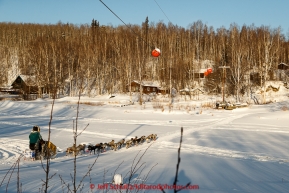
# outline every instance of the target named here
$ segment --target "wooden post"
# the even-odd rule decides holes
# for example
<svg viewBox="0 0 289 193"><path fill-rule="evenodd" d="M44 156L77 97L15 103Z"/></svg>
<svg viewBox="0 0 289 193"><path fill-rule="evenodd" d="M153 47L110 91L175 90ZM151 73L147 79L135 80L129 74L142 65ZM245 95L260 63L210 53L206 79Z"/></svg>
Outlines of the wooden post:
<svg viewBox="0 0 289 193"><path fill-rule="evenodd" d="M223 70L223 75L222 88L223 102L224 104L225 102L225 90L224 92L225 86L225 79L226 73L225 69L227 68L231 68L228 66L221 66L218 68L222 68Z"/></svg>

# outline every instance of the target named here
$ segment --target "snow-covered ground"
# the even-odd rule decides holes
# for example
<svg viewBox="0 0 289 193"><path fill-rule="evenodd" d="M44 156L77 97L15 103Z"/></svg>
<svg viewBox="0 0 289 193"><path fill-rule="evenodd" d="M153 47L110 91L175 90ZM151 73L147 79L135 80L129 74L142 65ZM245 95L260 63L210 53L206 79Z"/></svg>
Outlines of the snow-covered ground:
<svg viewBox="0 0 289 193"><path fill-rule="evenodd" d="M173 185L175 177L181 127L184 131L181 152L181 159L178 177L178 185L185 185L189 182L193 185L198 185L200 189L180 191L182 192L223 193L239 192L246 193L252 192L273 193L288 192L289 188L289 118L289 102L288 97L266 105L252 105L248 107L231 110L218 110L206 107L207 102L197 101L177 101L170 110L165 99L158 102L147 102L141 106L136 103L132 105L125 105L130 98L117 96L108 100L107 96L102 98L90 98L82 97L79 110L78 125L79 133L87 126L85 130L77 139L78 143L93 144L120 140L154 133L158 135L157 141L115 151L109 150L99 155L91 155L87 152L77 157L77 173L76 180L78 184L96 158L98 158L90 174L83 181L83 192L115 192L109 187L101 190L97 189L105 182L111 182L115 173L123 175L124 183L128 183L129 173L134 166L140 167L132 177L130 185ZM19 180L17 177L18 167L16 167L11 178L11 168L18 158L28 147L28 135L34 125L40 125L42 137L47 140L52 99L38 99L34 101L0 101L0 192L17 192L17 182L22 183L22 192L39 192L45 179L45 174L40 161L21 160L19 166ZM66 97L55 101L51 130L51 141L57 146L59 151L55 159L51 160L50 175L55 174L49 182L49 192L68 192L66 187L62 185L61 181L71 184L71 176L73 176L73 157L65 155L65 149L73 144L73 130L77 112L77 98ZM144 191L140 186L131 192L162 192L159 190L154 190L152 186ZM174 190L165 189L166 193ZM147 150L145 154L141 156Z"/></svg>

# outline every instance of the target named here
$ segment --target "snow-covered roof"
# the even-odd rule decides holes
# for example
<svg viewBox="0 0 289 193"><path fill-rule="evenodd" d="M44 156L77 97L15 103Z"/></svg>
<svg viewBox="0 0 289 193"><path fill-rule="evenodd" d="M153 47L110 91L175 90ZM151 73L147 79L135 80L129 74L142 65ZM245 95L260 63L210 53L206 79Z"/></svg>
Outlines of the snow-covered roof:
<svg viewBox="0 0 289 193"><path fill-rule="evenodd" d="M200 68L199 73L204 73L208 70L206 69L201 69Z"/></svg>
<svg viewBox="0 0 289 193"><path fill-rule="evenodd" d="M22 75L22 74L18 76L24 81L27 86L36 86L36 77L34 76L26 75Z"/></svg>
<svg viewBox="0 0 289 193"><path fill-rule="evenodd" d="M11 86L1 86L0 89L1 90L9 91L14 89L11 89L14 87Z"/></svg>
<svg viewBox="0 0 289 193"><path fill-rule="evenodd" d="M144 86L156 87L160 87L160 86L159 82L155 81L141 81L141 85ZM140 84L140 82L136 80L134 80L132 81L138 84Z"/></svg>
<svg viewBox="0 0 289 193"><path fill-rule="evenodd" d="M281 70L287 70L289 66L289 65L284 63L280 63L279 65L278 63L278 69Z"/></svg>
<svg viewBox="0 0 289 193"><path fill-rule="evenodd" d="M289 65L284 63L280 63L279 65L289 66Z"/></svg>
<svg viewBox="0 0 289 193"><path fill-rule="evenodd" d="M194 60L194 63L197 64L198 64L199 68L206 68L206 69L210 67L211 68L215 65L214 61L210 60L203 60L197 61L199 60Z"/></svg>

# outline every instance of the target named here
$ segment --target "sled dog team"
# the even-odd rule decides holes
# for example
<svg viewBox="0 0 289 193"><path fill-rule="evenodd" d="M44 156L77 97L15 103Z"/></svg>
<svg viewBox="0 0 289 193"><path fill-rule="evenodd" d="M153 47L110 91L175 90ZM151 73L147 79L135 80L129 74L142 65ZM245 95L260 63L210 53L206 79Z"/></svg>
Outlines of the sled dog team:
<svg viewBox="0 0 289 193"><path fill-rule="evenodd" d="M107 148L111 148L110 149L115 151L125 146L127 150L130 147L134 146L138 146L140 144L144 143L145 141L148 143L157 139L157 134L151 134L146 137L147 136L141 136L139 139L137 136L126 141L124 140L126 139L121 139L120 141L116 142L113 140L107 143L100 143L93 145L88 145L87 148L91 155L92 151L93 151L95 155L95 151L100 152L105 152ZM67 148L66 153L66 155L72 154L73 156L77 155L82 151L85 153L86 144L79 144L77 147L75 144L72 146Z"/></svg>

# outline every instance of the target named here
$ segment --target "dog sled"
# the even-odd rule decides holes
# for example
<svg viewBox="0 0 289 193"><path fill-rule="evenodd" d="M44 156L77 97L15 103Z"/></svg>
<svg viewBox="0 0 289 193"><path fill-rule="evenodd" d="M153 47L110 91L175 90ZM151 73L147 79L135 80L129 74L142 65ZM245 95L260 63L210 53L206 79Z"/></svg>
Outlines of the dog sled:
<svg viewBox="0 0 289 193"><path fill-rule="evenodd" d="M57 148L52 142L48 141L41 140L39 143L40 143L39 147L37 144L35 150L31 153L35 155L33 156L35 159L35 160L46 159L52 159L56 157L57 153ZM41 146L41 149L38 148Z"/></svg>
<svg viewBox="0 0 289 193"><path fill-rule="evenodd" d="M44 141L43 140L42 145L41 155L43 159L52 159L56 157L57 153L57 147L50 141Z"/></svg>

